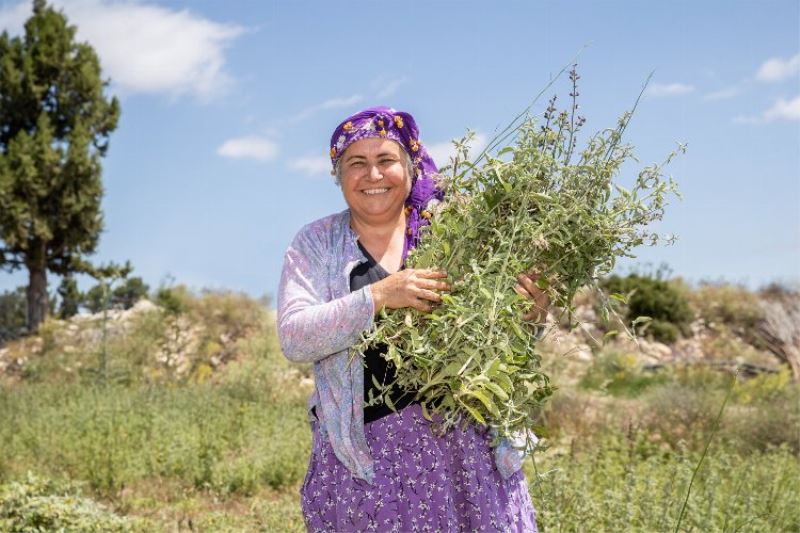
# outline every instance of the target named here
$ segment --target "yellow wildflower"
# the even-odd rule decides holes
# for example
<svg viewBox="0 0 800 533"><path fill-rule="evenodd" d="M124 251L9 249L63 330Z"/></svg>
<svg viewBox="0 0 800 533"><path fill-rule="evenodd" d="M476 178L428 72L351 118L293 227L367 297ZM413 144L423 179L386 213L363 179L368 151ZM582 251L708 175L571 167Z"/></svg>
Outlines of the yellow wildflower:
<svg viewBox="0 0 800 533"><path fill-rule="evenodd" d="M333 158L336 156L336 149L335 147L331 147L330 152L330 157Z"/></svg>
<svg viewBox="0 0 800 533"><path fill-rule="evenodd" d="M402 129L404 125L402 117L398 116L394 116L394 121L397 127L398 128Z"/></svg>
<svg viewBox="0 0 800 533"><path fill-rule="evenodd" d="M353 129L353 125L351 121L348 121L348 122L344 124L343 129L345 131L350 131Z"/></svg>

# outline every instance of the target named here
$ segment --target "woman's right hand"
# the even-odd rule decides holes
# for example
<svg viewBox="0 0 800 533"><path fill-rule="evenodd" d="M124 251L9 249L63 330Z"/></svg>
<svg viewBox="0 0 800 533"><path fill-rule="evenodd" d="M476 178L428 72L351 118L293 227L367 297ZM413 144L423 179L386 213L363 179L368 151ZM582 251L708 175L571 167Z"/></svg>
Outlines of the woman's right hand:
<svg viewBox="0 0 800 533"><path fill-rule="evenodd" d="M446 282L440 280L447 277L447 272L431 269L405 269L394 273L379 281L370 285L376 314L384 307L394 309L410 307L426 313L432 311L435 303L441 302L441 295L436 291L449 291L452 287Z"/></svg>

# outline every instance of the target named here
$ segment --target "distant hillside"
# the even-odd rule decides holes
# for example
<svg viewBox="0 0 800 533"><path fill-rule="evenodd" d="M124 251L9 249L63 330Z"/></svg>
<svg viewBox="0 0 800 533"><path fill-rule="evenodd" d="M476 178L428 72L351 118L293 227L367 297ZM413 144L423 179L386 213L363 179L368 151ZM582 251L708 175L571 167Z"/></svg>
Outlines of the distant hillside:
<svg viewBox="0 0 800 533"><path fill-rule="evenodd" d="M0 348L0 382L11 383L23 380L93 380L100 376L123 382L203 382L252 351L252 342L269 337L277 350L273 311L246 295L220 291L206 291L197 295L178 285L160 305L144 299L128 310L109 310L104 322L103 313L77 315L68 320L49 319L36 334L14 340ZM618 314L604 324L597 314L598 294L578 293L571 331L567 315L555 308L549 317L548 334L538 347L547 354L577 364L590 362L605 353L625 354L637 366L650 369L678 363L705 364L722 367L741 365L745 372L776 372L782 365L789 368L796 381L800 376L800 293L774 287L757 293L732 285L706 285L692 289L678 279L656 289L662 292L670 290L672 301L655 294L649 313L671 315L659 309L659 300L684 302L688 308L683 324L660 320L659 330L640 329L636 338L629 336L633 297L618 306ZM635 293L643 294L651 289L637 285ZM312 372L306 367L301 373L309 380ZM287 368L303 369L303 365L287 364Z"/></svg>

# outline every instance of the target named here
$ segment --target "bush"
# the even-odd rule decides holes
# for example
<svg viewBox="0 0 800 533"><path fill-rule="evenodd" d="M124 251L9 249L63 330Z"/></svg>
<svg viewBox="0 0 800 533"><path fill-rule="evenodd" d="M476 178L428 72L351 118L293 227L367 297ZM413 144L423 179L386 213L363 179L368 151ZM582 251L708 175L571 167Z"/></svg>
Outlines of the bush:
<svg viewBox="0 0 800 533"><path fill-rule="evenodd" d="M140 525L114 514L101 505L83 496L77 485L65 482L61 483L39 477L29 473L25 481L11 483L0 487L0 531L12 531L16 533L36 533L46 531L57 531L65 533L107 533L145 531Z"/></svg>
<svg viewBox="0 0 800 533"><path fill-rule="evenodd" d="M669 445L670 449L677 450L687 443L695 447L707 437L724 399L725 391L718 389L692 387L676 383L673 383L654 389L646 396L642 422L648 433L657 435L659 440Z"/></svg>
<svg viewBox="0 0 800 533"><path fill-rule="evenodd" d="M124 283L115 288L112 294L112 304L120 306L124 309L129 309L135 305L139 300L146 297L148 293L149 286L143 282L141 277L127 278Z"/></svg>
<svg viewBox="0 0 800 533"><path fill-rule="evenodd" d="M629 295L625 306L622 310L631 325L638 316L648 316L653 320L641 328L640 332L649 335L654 339L663 342L672 342L676 340L679 333L685 335L690 333L689 326L693 318L693 314L683 293L667 281L659 277L643 276L636 274L631 274L625 277L613 275L601 282L601 288L609 294Z"/></svg>
<svg viewBox="0 0 800 533"><path fill-rule="evenodd" d="M58 314L61 319L67 319L77 314L83 298L82 294L79 290L75 278L71 274L63 277L57 292L60 298L60 304Z"/></svg>
<svg viewBox="0 0 800 533"><path fill-rule="evenodd" d="M718 330L727 327L736 335L748 343L761 347L757 327L764 317L757 295L743 287L725 284L704 283L696 290L691 293L690 299L692 307L707 328Z"/></svg>
<svg viewBox="0 0 800 533"><path fill-rule="evenodd" d="M650 386L664 382L668 379L663 372L658 374L646 373L635 355L612 351L603 353L596 357L588 368L580 383L583 388L603 390L615 396L637 396Z"/></svg>
<svg viewBox="0 0 800 533"><path fill-rule="evenodd" d="M0 346L7 342L18 338L27 332L27 307L26 286L20 286L11 291L5 291L0 294Z"/></svg>
<svg viewBox="0 0 800 533"><path fill-rule="evenodd" d="M165 287L159 288L156 294L155 302L162 307L169 313L173 315L179 315L185 313L189 308L193 296L187 287L183 285L179 285L175 287Z"/></svg>
<svg viewBox="0 0 800 533"><path fill-rule="evenodd" d="M115 308L128 309L132 307L141 299L147 296L149 288L140 277L125 279L124 283L110 290L108 305L109 309ZM90 312L95 313L102 311L104 306L103 301L103 284L99 283L85 293L84 304ZM169 291L172 289L161 289L164 291ZM172 295L166 295L165 299Z"/></svg>

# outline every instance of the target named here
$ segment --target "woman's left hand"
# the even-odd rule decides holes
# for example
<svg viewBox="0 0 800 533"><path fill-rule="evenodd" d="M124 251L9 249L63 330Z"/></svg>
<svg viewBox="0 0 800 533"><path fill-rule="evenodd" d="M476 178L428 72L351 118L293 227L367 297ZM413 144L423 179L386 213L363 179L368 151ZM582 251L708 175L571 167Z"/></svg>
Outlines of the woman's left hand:
<svg viewBox="0 0 800 533"><path fill-rule="evenodd" d="M533 273L527 274L518 274L517 277L518 282L513 289L521 296L534 301L534 305L530 312L523 315L523 320L541 324L543 324L546 320L550 304L550 299L547 293L538 288L536 284L539 274Z"/></svg>

